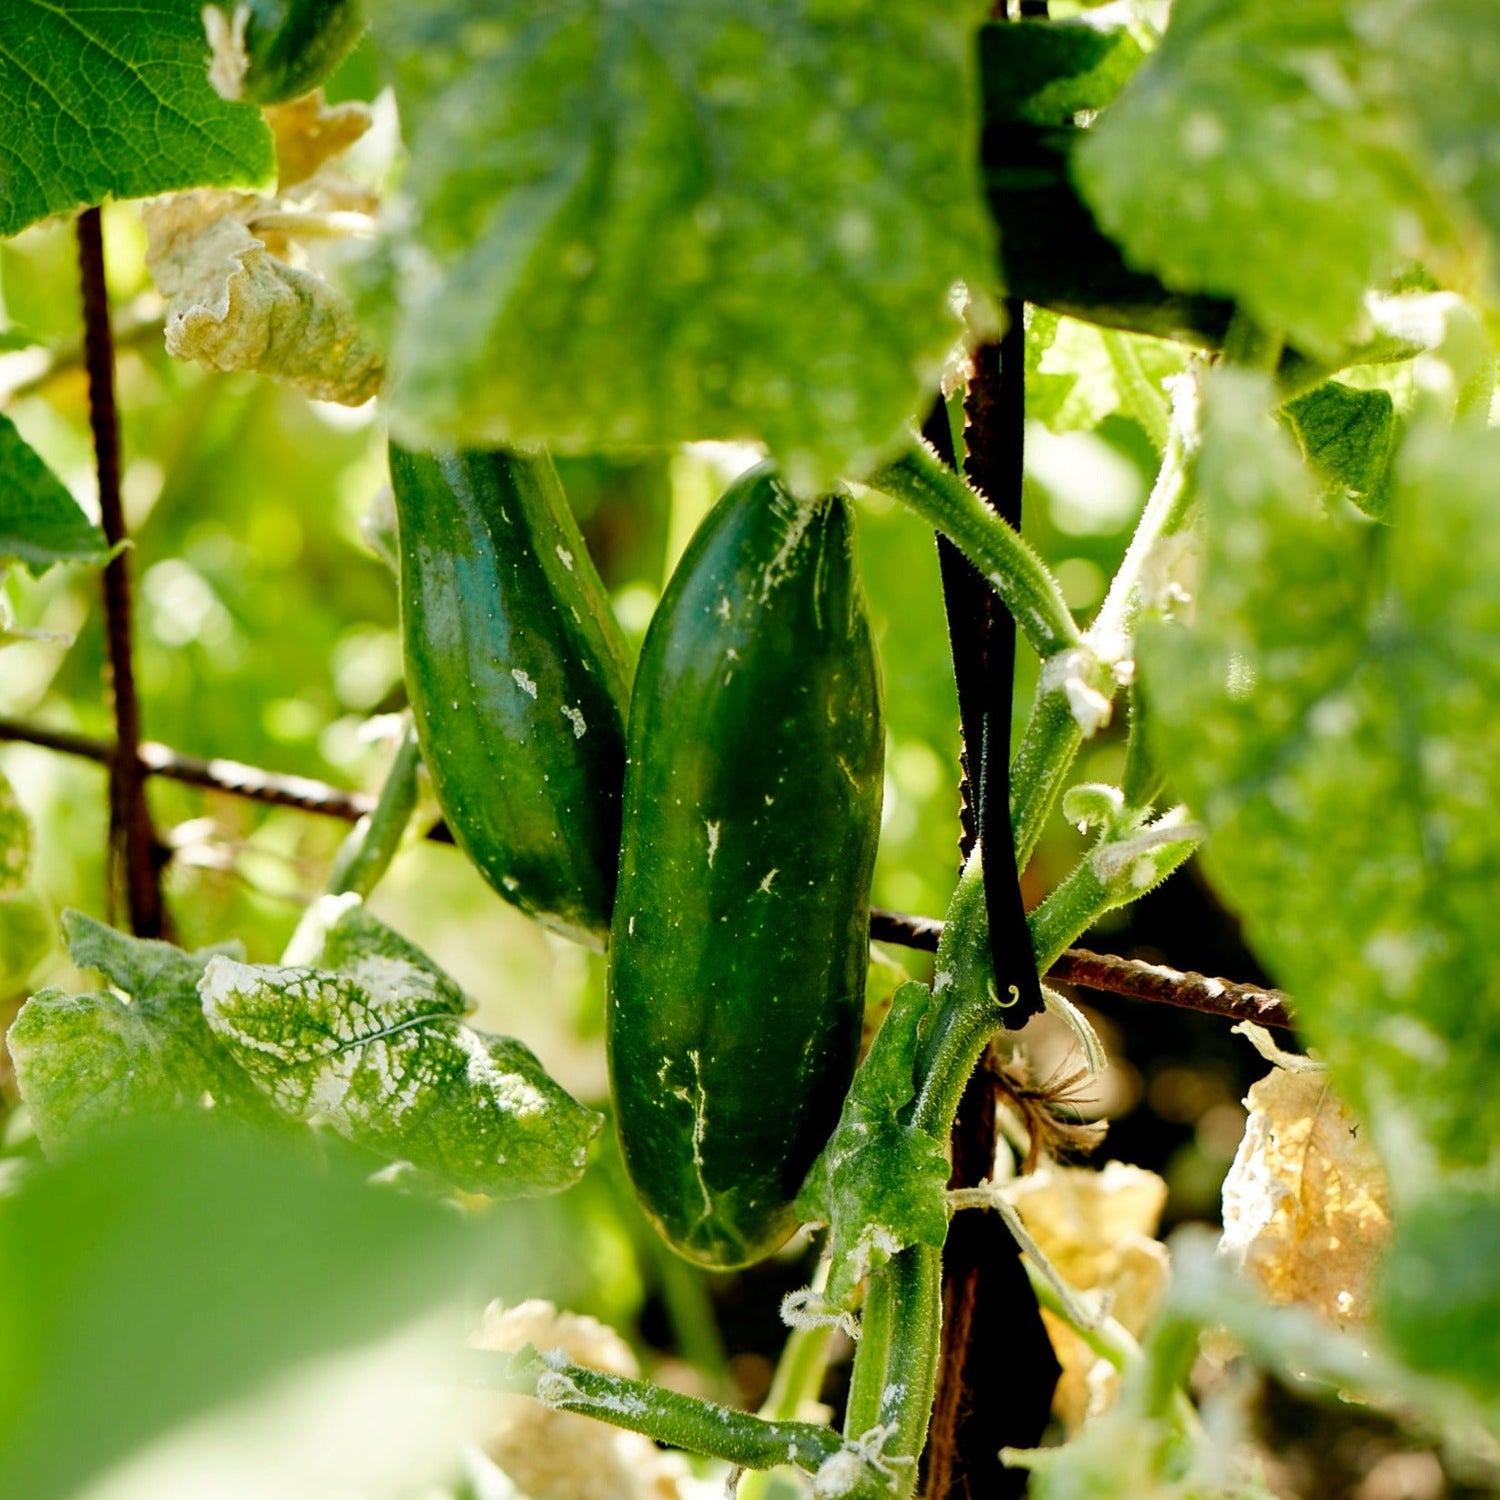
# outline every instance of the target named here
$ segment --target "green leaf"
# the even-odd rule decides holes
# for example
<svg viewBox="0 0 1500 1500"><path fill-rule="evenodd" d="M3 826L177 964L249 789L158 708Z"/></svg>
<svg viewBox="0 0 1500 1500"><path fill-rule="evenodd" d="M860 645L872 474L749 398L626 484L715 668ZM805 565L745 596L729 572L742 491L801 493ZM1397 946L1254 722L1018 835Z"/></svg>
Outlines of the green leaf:
<svg viewBox="0 0 1500 1500"><path fill-rule="evenodd" d="M8 418L0 414L0 558L18 560L38 578L57 562L105 563L111 554L102 532L88 520L64 485L25 441Z"/></svg>
<svg viewBox="0 0 1500 1500"><path fill-rule="evenodd" d="M25 988L33 972L45 957L54 950L55 934L54 916L46 900L32 889L0 895L0 991L14 995Z"/></svg>
<svg viewBox="0 0 1500 1500"><path fill-rule="evenodd" d="M29 877L32 853L33 833L29 818L17 799L14 789L8 778L0 773L0 895L13 895L24 887Z"/></svg>
<svg viewBox="0 0 1500 1500"><path fill-rule="evenodd" d="M37 992L22 1008L7 1037L21 1093L29 1107L39 1140L49 1155L65 1155L125 1120L212 1107L262 1120L272 1118L259 1095L211 1033L202 1014L196 986L207 962L225 947L188 954L170 944L132 938L71 910L62 919L71 956L78 967L97 969L130 999L110 990L74 996L52 988Z"/></svg>
<svg viewBox="0 0 1500 1500"><path fill-rule="evenodd" d="M1417 250L1410 227L1430 214L1428 191L1399 148L1399 137L1361 87L1360 67L1365 60L1346 15L1347 0L1305 0L1291 8L1274 0L1178 0L1165 38L1079 148L1074 164L1077 181L1103 226L1138 269L1154 272L1171 288L1231 296L1260 326L1281 332L1306 354L1333 356L1356 325L1365 288L1390 270L1399 252Z"/></svg>
<svg viewBox="0 0 1500 1500"><path fill-rule="evenodd" d="M1274 398L1264 381L1226 370L1213 378L1206 396L1207 425L1197 475L1205 552L1191 623L1147 625L1139 659L1155 756L1209 828L1205 864L1260 955L1296 1000L1299 1026L1325 1052L1341 1091L1366 1112L1398 1178L1404 1166L1414 1184L1431 1176L1430 1161L1406 1161L1422 1142L1447 1163L1490 1162L1500 1137L1500 1097L1492 1086L1492 1057L1500 1047L1500 954L1494 943L1494 892L1500 885L1500 745L1493 706L1500 696L1500 515L1500 432L1414 428L1399 457L1388 529L1343 512L1327 516L1287 436L1269 420Z"/></svg>
<svg viewBox="0 0 1500 1500"><path fill-rule="evenodd" d="M210 962L200 985L204 1012L212 1029L279 1110L296 1118L323 1117L348 1138L393 1157L410 1161L470 1191L511 1197L562 1190L583 1173L587 1144L599 1128L600 1116L578 1104L549 1077L529 1049L513 1039L474 1032L457 1018L467 1005L461 993L427 969L392 957L371 956L354 959L351 974L303 967L252 966L219 957Z"/></svg>
<svg viewBox="0 0 1500 1500"><path fill-rule="evenodd" d="M1348 499L1373 518L1384 519L1390 503L1389 472L1401 430L1393 399L1386 390L1359 390L1331 380L1287 405L1286 412L1307 458L1338 495Z"/></svg>
<svg viewBox="0 0 1500 1500"><path fill-rule="evenodd" d="M825 1297L836 1306L850 1306L865 1277L907 1246L919 1243L941 1248L948 1232L946 1190L950 1169L944 1143L911 1123L918 1030L933 997L925 985L913 982L898 989L888 1014L855 1077L835 1130L807 1177L795 1207L806 1221L828 1223L831 1266Z"/></svg>
<svg viewBox="0 0 1500 1500"><path fill-rule="evenodd" d="M360 977L367 963L394 960L422 971L431 980L436 998L434 1009L460 1016L474 1009L473 1003L425 951L372 915L358 893L346 892L320 897L306 912L283 961L289 965L325 969Z"/></svg>
<svg viewBox="0 0 1500 1500"><path fill-rule="evenodd" d="M1396 1237L1383 1268L1380 1308L1380 1323L1403 1360L1414 1370L1456 1379L1484 1400L1500 1399L1500 1282L1495 1273L1500 1261L1500 1205L1493 1196L1458 1192L1439 1195L1416 1205L1398 1220Z"/></svg>
<svg viewBox="0 0 1500 1500"><path fill-rule="evenodd" d="M367 1343L453 1292L479 1261L503 1255L520 1270L530 1256L492 1217L488 1243L455 1215L362 1183L363 1170L332 1169L277 1136L245 1136L196 1121L118 1137L80 1159L30 1175L19 1193L0 1202L0 1494L30 1500L62 1500L82 1492L85 1480L170 1428L288 1372L300 1360Z"/></svg>
<svg viewBox="0 0 1500 1500"><path fill-rule="evenodd" d="M981 8L967 0L908 7L868 0L739 0L707 6L660 0L622 6L594 0L447 0L418 7L381 0L372 7L373 32L391 63L412 157L385 256L383 294L394 303L392 420L403 442L544 440L566 450L672 443L689 439L765 439L796 486L819 487L891 454L930 391L959 328L948 294L960 279L982 294L993 280L992 232L979 197L974 32Z"/></svg>
<svg viewBox="0 0 1500 1500"><path fill-rule="evenodd" d="M1044 126L1068 123L1079 112L1100 109L1112 100L1143 59L1143 50L1128 30L1118 27L1108 29L1077 21L1054 22L1027 20L986 25L980 33L980 62L987 125L1009 120Z"/></svg>
<svg viewBox="0 0 1500 1500"><path fill-rule="evenodd" d="M1365 0L1358 11L1362 28L1381 49L1386 76L1412 118L1438 181L1464 201L1489 234L1491 265L1500 243L1500 8L1488 3L1457 3L1453 0Z"/></svg>
<svg viewBox="0 0 1500 1500"><path fill-rule="evenodd" d="M197 4L182 0L66 0L9 0L0 10L0 236L13 235L40 219L114 198L131 198L200 185L259 185L274 173L271 136L257 109L220 100L206 79L208 51Z"/></svg>

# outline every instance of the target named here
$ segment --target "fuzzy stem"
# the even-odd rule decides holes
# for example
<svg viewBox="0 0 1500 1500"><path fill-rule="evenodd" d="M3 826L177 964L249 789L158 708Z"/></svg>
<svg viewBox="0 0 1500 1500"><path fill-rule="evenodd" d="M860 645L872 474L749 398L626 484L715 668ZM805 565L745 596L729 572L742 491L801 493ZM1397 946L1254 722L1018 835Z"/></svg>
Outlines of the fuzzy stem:
<svg viewBox="0 0 1500 1500"><path fill-rule="evenodd" d="M466 1363L472 1382L491 1389L532 1396L553 1409L579 1413L645 1435L667 1445L755 1470L790 1463L812 1474L844 1445L838 1434L828 1427L805 1422L773 1421L638 1380L603 1372L570 1362L559 1355L544 1355L529 1345L512 1355L471 1352Z"/></svg>
<svg viewBox="0 0 1500 1500"><path fill-rule="evenodd" d="M870 485L902 501L963 551L992 585L1038 655L1044 660L1081 644L1081 638L1056 581L1035 551L959 476L940 461L926 444L919 444L867 480Z"/></svg>

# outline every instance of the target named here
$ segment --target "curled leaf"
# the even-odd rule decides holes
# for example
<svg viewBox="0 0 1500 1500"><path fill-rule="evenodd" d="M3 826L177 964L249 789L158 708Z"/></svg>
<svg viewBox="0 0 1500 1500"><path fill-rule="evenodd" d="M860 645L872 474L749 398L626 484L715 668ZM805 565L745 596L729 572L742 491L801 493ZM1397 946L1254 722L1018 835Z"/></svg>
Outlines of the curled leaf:
<svg viewBox="0 0 1500 1500"><path fill-rule="evenodd" d="M298 227L289 216L272 214L260 198L205 189L151 202L142 208L148 236L147 263L158 288L167 299L166 346L174 357L194 360L216 370L251 370L291 384L312 398L359 406L378 392L383 374L383 357L358 329L349 301L313 271L293 265L272 252L272 237L289 236Z"/></svg>
<svg viewBox="0 0 1500 1500"><path fill-rule="evenodd" d="M1332 1089L1327 1074L1320 1070L1277 1068L1251 1087L1246 1102L1250 1114L1240 1146L1223 1186L1223 1252L1235 1258L1273 1303L1307 1305L1340 1325L1363 1320L1369 1313L1377 1264L1391 1233L1389 1195L1383 1166L1358 1123Z"/></svg>

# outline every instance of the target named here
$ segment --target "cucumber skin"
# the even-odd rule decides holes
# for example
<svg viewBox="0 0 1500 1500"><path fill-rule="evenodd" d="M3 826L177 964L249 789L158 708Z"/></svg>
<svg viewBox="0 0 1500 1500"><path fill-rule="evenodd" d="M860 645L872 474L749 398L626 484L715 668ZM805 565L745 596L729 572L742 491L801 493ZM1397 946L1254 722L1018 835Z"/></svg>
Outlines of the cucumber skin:
<svg viewBox="0 0 1500 1500"><path fill-rule="evenodd" d="M356 45L365 27L362 0L248 0L249 16L244 37L249 66L241 87L244 100L263 106L284 103L307 94L324 81ZM247 0L220 0L221 8L230 11Z"/></svg>
<svg viewBox="0 0 1500 1500"><path fill-rule="evenodd" d="M618 856L629 673L623 639L549 456L504 450L439 455L412 452L390 444L390 468L398 520L402 638L407 684L423 756L453 836L498 893L553 929L600 949L609 930Z"/></svg>
<svg viewBox="0 0 1500 1500"><path fill-rule="evenodd" d="M626 1165L645 1209L667 1241L686 1258L719 1270L752 1263L777 1249L798 1227L791 1201L837 1120L857 1057L867 963L869 890L880 821L884 740L878 667L853 563L850 515L842 497L819 502L796 538L798 505L763 465L735 482L696 534L655 614L638 667L632 702L620 876L610 950L607 1039L617 1123Z"/></svg>

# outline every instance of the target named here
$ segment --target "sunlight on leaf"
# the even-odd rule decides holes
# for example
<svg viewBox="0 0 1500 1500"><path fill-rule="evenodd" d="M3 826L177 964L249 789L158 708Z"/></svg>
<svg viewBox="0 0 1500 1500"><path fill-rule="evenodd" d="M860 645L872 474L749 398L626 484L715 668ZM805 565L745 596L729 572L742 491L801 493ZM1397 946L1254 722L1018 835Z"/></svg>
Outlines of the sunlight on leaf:
<svg viewBox="0 0 1500 1500"><path fill-rule="evenodd" d="M300 967L250 966L219 957L209 964L200 983L204 1012L218 1037L279 1110L297 1119L321 1116L349 1138L433 1172L467 1190L505 1196L557 1191L577 1181L601 1117L580 1105L551 1080L530 1050L516 1040L477 1033L460 1022L454 1007L464 1008L463 997L414 964L374 955L356 960L348 974Z"/></svg>
<svg viewBox="0 0 1500 1500"><path fill-rule="evenodd" d="M394 308L392 420L403 441L544 441L567 450L713 439L765 439L798 488L819 488L890 453L930 391L959 328L949 297L960 279L982 294L992 283L992 236L977 189L974 31L982 7L958 0L911 8L860 0L695 6L661 0L621 7L594 0L449 0L417 7L381 0L371 7L374 32L391 64L413 161L389 229L380 299Z"/></svg>
<svg viewBox="0 0 1500 1500"><path fill-rule="evenodd" d="M1491 1054L1500 1047L1500 971L1494 939L1493 893L1500 884L1500 737L1493 708L1500 695L1500 494L1500 433L1428 423L1408 434L1396 470L1389 527L1377 527L1350 512L1325 514L1287 436L1271 423L1272 394L1255 377L1223 371L1209 383L1198 483L1205 552L1199 577L1183 579L1195 600L1175 624L1150 623L1142 635L1141 668L1155 753L1209 829L1205 866L1278 981L1296 996L1299 1023L1330 1063L1335 1084L1373 1128L1397 1188L1420 1192L1436 1163L1489 1163L1500 1135L1500 1097L1491 1086Z"/></svg>
<svg viewBox="0 0 1500 1500"><path fill-rule="evenodd" d="M196 5L167 0L70 0L64 6L39 0L7 0L0 8L0 236L13 235L40 219L113 198L130 198L201 185L257 185L272 173L271 139L256 109L222 102L209 85L206 68L208 51Z"/></svg>

